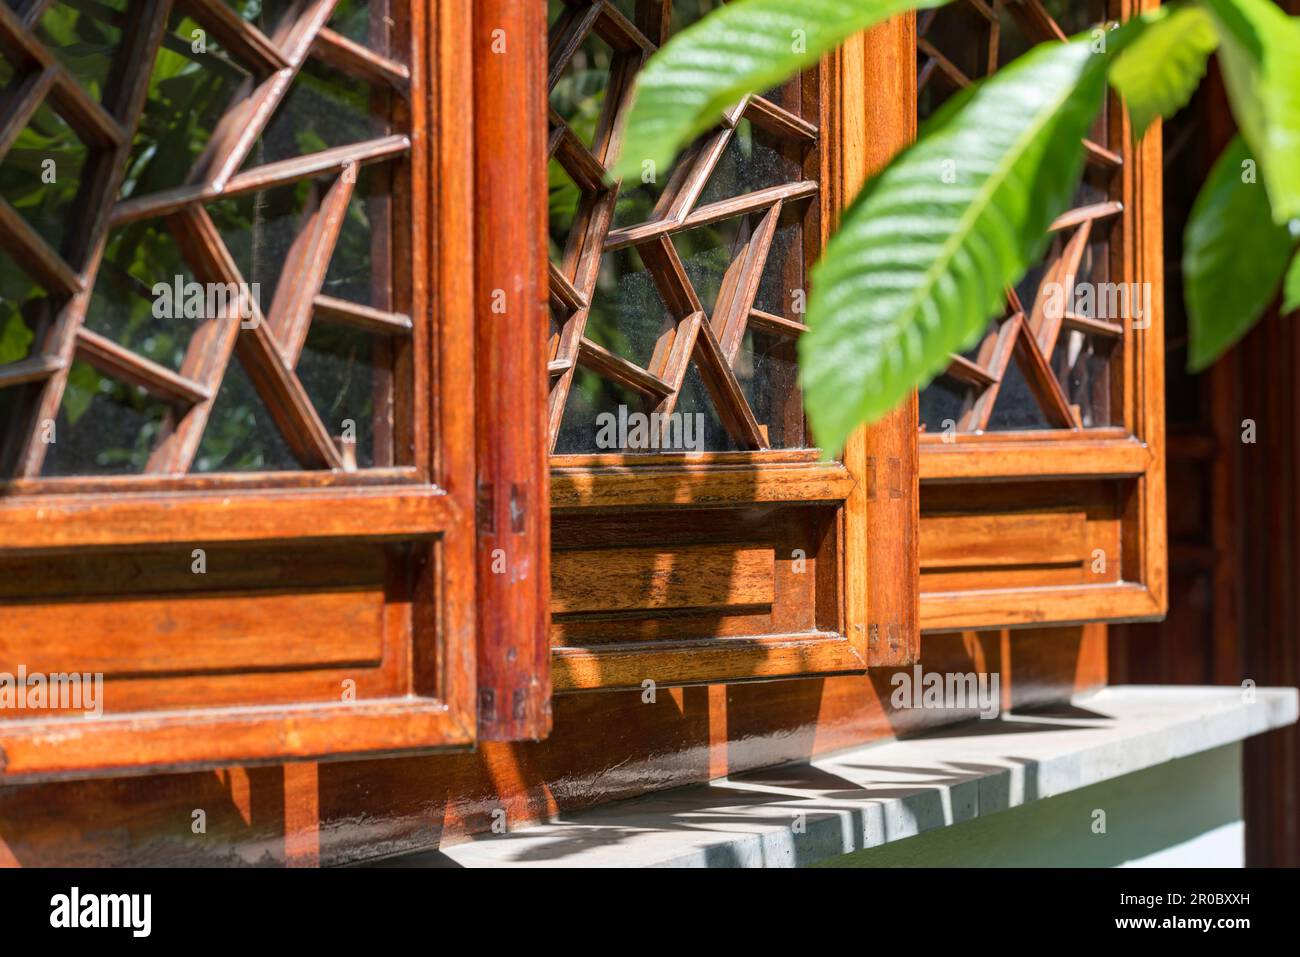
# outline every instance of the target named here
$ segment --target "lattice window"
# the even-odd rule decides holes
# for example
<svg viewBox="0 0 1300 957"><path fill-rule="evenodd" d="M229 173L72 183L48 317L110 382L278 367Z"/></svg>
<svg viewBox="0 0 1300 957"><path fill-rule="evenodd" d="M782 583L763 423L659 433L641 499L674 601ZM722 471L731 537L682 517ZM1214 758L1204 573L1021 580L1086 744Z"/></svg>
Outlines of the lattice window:
<svg viewBox="0 0 1300 957"><path fill-rule="evenodd" d="M929 432L1040 429L1080 430L1119 423L1118 369L1125 316L1113 315L1114 298L1103 284L1121 279L1117 223L1123 212L1120 175L1126 149L1113 137L1109 113L1105 110L1085 142L1086 171L1072 208L1052 223L1052 242L1046 255L1007 296L1006 310L976 345L963 354L953 356L947 372L922 391L921 426ZM926 117L955 92L994 72L1038 43L1063 39L1101 24L1108 12L1103 0L1081 3L1068 0L960 0L950 5L918 14L918 95L921 117ZM1093 285L1086 296L1076 294L1082 282ZM1095 289L1105 289L1105 297L1092 294Z"/></svg>
<svg viewBox="0 0 1300 957"><path fill-rule="evenodd" d="M354 0L12 0L0 10L0 245L9 255L0 265L0 471L21 479L39 476L379 468L413 463L414 325L410 314L409 131L406 5Z"/></svg>
<svg viewBox="0 0 1300 957"><path fill-rule="evenodd" d="M599 451L597 416L627 412L702 415L703 441L696 448L713 451L801 448L808 444L797 386L795 342L803 330L804 266L814 258L819 237L817 163L817 78L812 74L735 105L668 170L645 170L641 182L609 186L605 172L618 152L635 75L650 54L671 35L718 5L708 0L615 2L551 2L550 57L550 297L552 328L549 356L551 448L559 454ZM617 446L617 451L644 451L635 441Z"/></svg>

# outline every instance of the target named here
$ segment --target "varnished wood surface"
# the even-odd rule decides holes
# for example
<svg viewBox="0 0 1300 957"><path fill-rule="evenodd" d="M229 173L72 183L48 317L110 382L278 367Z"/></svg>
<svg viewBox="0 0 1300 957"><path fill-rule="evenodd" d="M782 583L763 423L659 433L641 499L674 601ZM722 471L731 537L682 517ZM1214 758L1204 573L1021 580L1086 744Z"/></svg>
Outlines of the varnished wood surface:
<svg viewBox="0 0 1300 957"><path fill-rule="evenodd" d="M555 701L555 728L549 740L536 743L490 743L468 754L320 763L313 772L268 767L0 788L0 862L16 866L153 864L280 865L294 849L319 847L319 863L335 865L455 842L469 833L490 830L495 819L517 828L548 814L793 760L948 721L957 715L890 708L890 669L863 676L659 690L655 703L643 703L641 691L564 695ZM1001 675L1004 704L1027 705L1060 700L1072 691L1105 684L1105 628L1081 628L931 635L926 638L923 662L926 671L996 671ZM191 831L194 809L206 811L207 833Z"/></svg>

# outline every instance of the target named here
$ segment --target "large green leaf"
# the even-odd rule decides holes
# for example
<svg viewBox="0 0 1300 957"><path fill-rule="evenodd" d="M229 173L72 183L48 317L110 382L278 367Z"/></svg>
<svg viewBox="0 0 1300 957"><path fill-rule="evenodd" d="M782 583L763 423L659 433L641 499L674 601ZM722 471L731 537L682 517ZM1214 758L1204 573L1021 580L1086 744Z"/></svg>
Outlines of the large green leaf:
<svg viewBox="0 0 1300 957"><path fill-rule="evenodd" d="M1251 158L1244 138L1236 136L1218 159L1194 204L1184 236L1183 272L1190 333L1189 366L1194 372L1205 368L1246 333L1273 299L1293 245L1287 229L1272 222L1266 189L1243 167Z"/></svg>
<svg viewBox="0 0 1300 957"><path fill-rule="evenodd" d="M1209 56L1219 44L1212 17L1202 8L1197 6L1160 7L1142 17L1148 26L1115 60L1110 71L1110 81L1124 99L1130 113L1135 136L1140 137L1155 118L1170 116L1189 101L1205 72Z"/></svg>
<svg viewBox="0 0 1300 957"><path fill-rule="evenodd" d="M876 419L945 367L949 353L969 345L998 311L1005 288L1016 281L1045 246L1050 221L1066 207L1076 187L1084 156L1079 143L1095 118L1103 98L1108 55L1092 52L1086 40L1041 45L941 109L922 129L917 141L868 184L846 214L813 274L808 319L811 330L800 339L801 372L806 404L817 440L829 452L835 452L858 423ZM1126 26L1110 36L1108 47L1115 53L1131 33Z"/></svg>
<svg viewBox="0 0 1300 957"><path fill-rule="evenodd" d="M640 177L648 162L653 170L663 170L685 143L719 121L721 113L746 94L767 89L814 62L851 35L901 12L944 5L949 0L735 0L673 37L648 63L637 79L635 99L621 155L613 171L614 178Z"/></svg>
<svg viewBox="0 0 1300 957"><path fill-rule="evenodd" d="M1300 20L1287 16L1269 0L1201 0L1213 16L1221 38L1219 54L1234 115L1260 164L1271 205L1273 222L1282 223L1300 216Z"/></svg>

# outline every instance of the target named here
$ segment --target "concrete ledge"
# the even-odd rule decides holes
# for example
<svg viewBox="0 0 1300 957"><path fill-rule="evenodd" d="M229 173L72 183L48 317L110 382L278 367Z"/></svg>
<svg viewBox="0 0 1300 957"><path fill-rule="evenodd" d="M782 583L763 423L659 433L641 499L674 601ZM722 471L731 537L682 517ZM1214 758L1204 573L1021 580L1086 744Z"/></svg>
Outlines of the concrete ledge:
<svg viewBox="0 0 1300 957"><path fill-rule="evenodd" d="M1297 721L1298 690L1290 688L1256 688L1251 702L1240 688L1125 686L1076 697L1069 706L961 723L913 738L881 742L799 764L757 771L563 816L553 822L386 862L398 866L782 867L812 864L1053 796L1228 744Z"/></svg>

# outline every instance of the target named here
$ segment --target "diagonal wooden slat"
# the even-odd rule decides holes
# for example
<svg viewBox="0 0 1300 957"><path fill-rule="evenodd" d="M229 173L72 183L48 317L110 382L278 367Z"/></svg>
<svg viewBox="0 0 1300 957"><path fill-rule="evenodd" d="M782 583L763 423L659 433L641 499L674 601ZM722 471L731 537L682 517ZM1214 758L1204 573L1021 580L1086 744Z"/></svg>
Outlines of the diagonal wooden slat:
<svg viewBox="0 0 1300 957"><path fill-rule="evenodd" d="M187 178L187 184L205 183L218 192L238 172L278 107L289 91L318 34L333 13L337 0L296 0L285 14L281 25L270 38L288 64L259 82L247 81L236 91L228 108L216 125L211 137Z"/></svg>
<svg viewBox="0 0 1300 957"><path fill-rule="evenodd" d="M599 3L588 7L568 6L550 28L548 42L548 64L547 91L553 91L563 72L594 26L602 12Z"/></svg>
<svg viewBox="0 0 1300 957"><path fill-rule="evenodd" d="M291 369L295 367L306 340L313 313L314 300L321 291L352 197L358 167L347 166L330 185L318 207L310 213L288 250L267 319L286 365Z"/></svg>
<svg viewBox="0 0 1300 957"><path fill-rule="evenodd" d="M176 5L211 34L226 52L259 75L266 75L290 67L290 63L270 39L223 0L176 0Z"/></svg>
<svg viewBox="0 0 1300 957"><path fill-rule="evenodd" d="M1020 334L1016 338L1016 359L1022 373L1040 408L1051 426L1077 430L1080 426L1057 378L1033 335Z"/></svg>
<svg viewBox="0 0 1300 957"><path fill-rule="evenodd" d="M808 331L808 327L803 323L757 309L752 307L749 316L749 326L769 334L791 338L797 338Z"/></svg>
<svg viewBox="0 0 1300 957"><path fill-rule="evenodd" d="M77 333L76 356L107 375L143 389L165 400L190 405L212 398L211 393L206 387L136 353L95 332L83 327Z"/></svg>
<svg viewBox="0 0 1300 957"><path fill-rule="evenodd" d="M370 140L336 147L251 168L234 176L220 190L208 183L188 184L123 201L114 208L112 218L114 228L143 219L166 216L194 203L202 203L219 197L228 198L288 185L321 175L334 174L351 165L362 166L384 162L410 153L411 145L409 137L402 134L394 134Z"/></svg>
<svg viewBox="0 0 1300 957"><path fill-rule="evenodd" d="M610 251L633 245L639 245L662 235L670 235L766 209L777 203L790 204L809 200L818 193L818 182L811 180L804 180L766 188L698 207L680 221L654 221L610 231L605 241L604 250Z"/></svg>
<svg viewBox="0 0 1300 957"><path fill-rule="evenodd" d="M410 71L405 65L373 51L327 27L321 29L317 35L313 51L322 61L341 72L375 85L386 85L403 94L409 89Z"/></svg>
<svg viewBox="0 0 1300 957"><path fill-rule="evenodd" d="M0 366L0 389L11 387L44 380L65 367L64 361L56 357L37 355Z"/></svg>
<svg viewBox="0 0 1300 957"><path fill-rule="evenodd" d="M84 289L84 283L73 269L27 222L6 200L0 197L0 247L8 252L16 262L50 293L65 296L70 296Z"/></svg>
<svg viewBox="0 0 1300 957"><path fill-rule="evenodd" d="M329 296L318 294L314 299L314 312L317 319L351 327L377 334L407 336L412 335L413 323L410 316L386 311Z"/></svg>
<svg viewBox="0 0 1300 957"><path fill-rule="evenodd" d="M650 398L659 399L671 393L671 387L663 380L637 365L584 337L579 344L577 361L608 379L617 382Z"/></svg>
<svg viewBox="0 0 1300 957"><path fill-rule="evenodd" d="M0 104L0 162L4 157L38 109L55 82L57 69L47 68L27 75Z"/></svg>
<svg viewBox="0 0 1300 957"><path fill-rule="evenodd" d="M757 422L740 385L709 323L701 322L695 342L695 360L719 417L735 443L743 449L758 450L768 448L767 438Z"/></svg>
<svg viewBox="0 0 1300 957"><path fill-rule="evenodd" d="M733 251L731 263L724 276L711 319L711 324L729 365L734 365L742 344L747 323L763 274L783 205L778 201L764 213L750 236L742 240L738 248Z"/></svg>
<svg viewBox="0 0 1300 957"><path fill-rule="evenodd" d="M61 362L60 368L43 383L18 420L14 433L18 438L6 444L6 461L13 455L12 473L20 478L35 478L41 473L48 447L43 438L43 423L57 418L77 341L77 331L82 325L106 244L110 207L124 177L129 154L127 144L135 135L149 85L150 73L165 31L172 0L140 0L127 8L119 46L103 90L101 110L123 134L120 145L108 151L92 151L78 196L78 210L71 225L69 251L78 271L79 290L62 304L50 328L41 336L41 353Z"/></svg>

